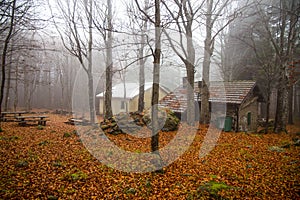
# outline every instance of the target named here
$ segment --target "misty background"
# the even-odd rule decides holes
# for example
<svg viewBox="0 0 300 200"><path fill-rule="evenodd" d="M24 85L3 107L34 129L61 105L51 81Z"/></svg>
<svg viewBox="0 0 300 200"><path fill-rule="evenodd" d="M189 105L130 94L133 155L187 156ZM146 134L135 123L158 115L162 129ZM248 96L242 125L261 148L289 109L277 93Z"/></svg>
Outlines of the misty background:
<svg viewBox="0 0 300 200"><path fill-rule="evenodd" d="M107 10L106 1L102 0L93 1L93 27L88 27L87 19L83 11L86 0L78 1L76 6L72 0L27 1L19 0L17 4L17 16L10 39L5 70L6 76L2 110L14 110L21 109L30 110L34 108L72 110L72 98L86 100L87 88L87 78L76 56L65 47L74 48L73 41L68 38L72 30L67 27L66 15L71 14L69 8L74 8L73 19L78 25L77 33L81 39L80 43L86 43L88 36L88 28L91 28L93 34L92 53L94 95L103 92L105 88L105 71L106 67L105 42L105 18ZM209 15L215 16L215 25L212 32L214 37L213 52L211 56L210 80L222 81L241 80L256 80L262 91L270 90L275 93L280 83L280 71L275 58L275 50L269 42L279 40L280 17L279 12L282 1L257 0L225 0L222 4L215 2L214 7L216 12ZM140 34L139 21L143 19L138 12L134 1L111 1L113 6L113 85L123 81L132 82L139 82L139 43L137 39ZM172 49L166 36L162 34L162 52L160 84L172 91L182 83L182 78L186 76L185 66ZM205 1L190 1L193 8L199 12L195 17L193 25L193 39L195 47L195 81L202 80L202 68L204 55L205 29L206 12ZM298 116L300 112L299 71L299 64L295 64L293 70L287 67L286 72L291 79L288 84L292 91L292 111ZM299 35L299 1L286 1L287 7L296 4L296 21L287 20L287 30L294 24L295 33L290 60L299 61L300 50ZM162 9L163 28L167 31L174 41L180 42L180 31L175 29L171 17L166 10ZM1 21L1 41L5 41L8 29L9 16L5 14L4 7L13 1L6 0L1 3L3 9ZM145 47L145 55L150 55L152 48L154 31L154 26L148 23L147 34L147 43ZM145 82L152 81L152 74L153 63L152 56L148 56L145 63ZM74 87L83 94L73 94ZM95 97L95 105L97 110L98 103ZM172 1L165 1L169 3L172 10ZM288 34L284 43L288 43ZM88 63L84 59L82 63ZM101 27L104 32L99 31ZM88 47L82 45L83 49ZM149 2L150 7L154 6ZM187 44L183 40L183 45ZM2 48L5 43L1 43ZM267 89L265 85L270 85Z"/></svg>

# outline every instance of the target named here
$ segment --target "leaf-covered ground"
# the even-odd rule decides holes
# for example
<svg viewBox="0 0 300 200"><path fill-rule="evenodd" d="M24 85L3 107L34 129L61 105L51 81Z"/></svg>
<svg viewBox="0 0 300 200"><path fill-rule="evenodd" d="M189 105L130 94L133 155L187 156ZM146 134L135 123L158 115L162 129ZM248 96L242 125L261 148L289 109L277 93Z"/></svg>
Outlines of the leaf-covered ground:
<svg viewBox="0 0 300 200"><path fill-rule="evenodd" d="M2 123L4 132L0 132L0 150L1 154L0 163L0 199L299 199L300 161L300 149L295 144L296 139L300 137L300 128L294 125L288 128L289 134L284 133L278 134L264 134L222 132L214 149L204 158L199 159L199 152L207 130L203 125L199 127L194 141L187 151L172 164L164 168L164 173L128 173L115 170L102 164L89 153L74 130L75 126L64 124L67 118L59 115L51 115L46 127L31 126L21 127L15 122ZM141 139L128 135L120 135L116 136L112 135L108 137L122 148L136 152L150 152L150 139ZM162 146L167 145L177 132L160 133L160 141Z"/></svg>

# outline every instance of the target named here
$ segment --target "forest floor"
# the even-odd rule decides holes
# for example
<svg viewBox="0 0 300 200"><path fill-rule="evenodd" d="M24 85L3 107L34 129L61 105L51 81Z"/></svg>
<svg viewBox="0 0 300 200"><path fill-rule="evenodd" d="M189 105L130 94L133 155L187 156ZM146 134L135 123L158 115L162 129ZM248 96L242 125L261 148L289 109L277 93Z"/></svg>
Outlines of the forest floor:
<svg viewBox="0 0 300 200"><path fill-rule="evenodd" d="M37 126L20 127L17 122L8 122L2 123L3 130L0 134L0 199L115 199L300 199L300 148L295 143L300 137L300 129L299 125L288 126L288 134L284 133L277 134L271 133L267 134L223 132L219 136L216 146L205 156L199 159L199 152L207 131L207 127L201 125L195 129L186 129L186 133L191 130L196 131L195 139L186 152L171 164L163 168L163 173L148 172L144 173L137 173L123 172L102 164L89 152L76 132L76 126L65 124L68 116L49 114L50 120L45 127ZM150 138L136 138L131 135L123 134L107 136L119 147L137 153L150 152ZM176 132L160 132L160 146L166 145L176 136Z"/></svg>

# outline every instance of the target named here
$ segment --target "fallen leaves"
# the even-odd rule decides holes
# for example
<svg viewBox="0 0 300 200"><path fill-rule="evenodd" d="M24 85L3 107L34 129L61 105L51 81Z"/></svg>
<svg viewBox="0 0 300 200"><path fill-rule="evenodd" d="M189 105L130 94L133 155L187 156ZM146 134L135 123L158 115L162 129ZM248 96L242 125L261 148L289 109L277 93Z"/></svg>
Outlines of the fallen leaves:
<svg viewBox="0 0 300 200"><path fill-rule="evenodd" d="M299 199L299 176L300 172L299 163L299 146L295 146L295 138L299 138L299 129L291 127L289 134L268 134L264 135L240 133L222 132L215 146L210 153L202 158L199 158L199 152L206 134L207 127L200 126L192 144L187 149L185 153L169 166L165 167L163 174L149 173L128 173L119 171L104 165L94 158L85 147L77 133L74 126L62 123L68 119L59 115L50 115L50 121L41 129L35 126L21 127L14 123L3 123L3 130L0 134L1 169L0 174L0 198L7 199L115 199L198 199L221 198L244 199ZM137 138L132 135L109 135L108 138L124 150L137 153L150 152L150 138ZM160 141L161 147L166 146L176 136L176 132L160 132ZM183 146L186 140L182 139ZM281 148L279 152L277 147Z"/></svg>

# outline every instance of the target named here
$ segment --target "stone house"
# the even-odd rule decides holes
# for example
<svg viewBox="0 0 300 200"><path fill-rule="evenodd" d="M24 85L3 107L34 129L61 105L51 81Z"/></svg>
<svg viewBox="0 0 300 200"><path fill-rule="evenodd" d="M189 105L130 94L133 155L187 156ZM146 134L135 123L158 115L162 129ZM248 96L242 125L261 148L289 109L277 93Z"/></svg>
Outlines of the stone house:
<svg viewBox="0 0 300 200"><path fill-rule="evenodd" d="M214 115L211 115L213 122L217 123L218 120L222 121L221 129L224 125L224 118L229 119L230 130L239 131L256 131L258 126L258 120L260 116L260 105L262 101L263 103L263 98L255 81L234 81L228 82L214 81L210 83L209 91L210 95L209 100L210 106L210 112L217 112L211 110L213 108L219 107L224 109L226 117L225 115L223 119L218 118L218 113L214 113ZM180 86L170 93L163 98L160 102L160 106L168 108L176 113L180 117L183 119L186 111L187 103L186 94L187 92L185 86ZM194 86L194 97L195 103L200 110L201 108L201 82L197 82Z"/></svg>

